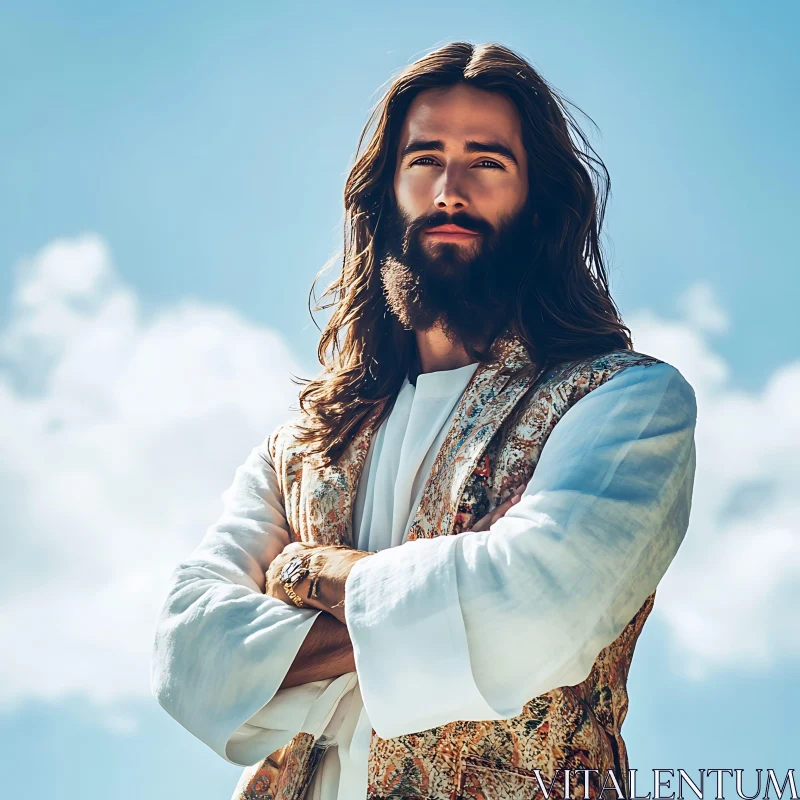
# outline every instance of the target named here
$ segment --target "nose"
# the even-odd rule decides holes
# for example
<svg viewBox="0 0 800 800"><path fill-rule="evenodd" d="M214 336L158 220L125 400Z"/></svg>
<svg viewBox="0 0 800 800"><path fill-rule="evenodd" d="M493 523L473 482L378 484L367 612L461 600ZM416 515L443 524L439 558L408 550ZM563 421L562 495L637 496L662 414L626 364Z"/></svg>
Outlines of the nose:
<svg viewBox="0 0 800 800"><path fill-rule="evenodd" d="M469 201L463 186L462 174L454 165L450 165L443 171L436 188L435 205L439 209L463 210L469 206Z"/></svg>

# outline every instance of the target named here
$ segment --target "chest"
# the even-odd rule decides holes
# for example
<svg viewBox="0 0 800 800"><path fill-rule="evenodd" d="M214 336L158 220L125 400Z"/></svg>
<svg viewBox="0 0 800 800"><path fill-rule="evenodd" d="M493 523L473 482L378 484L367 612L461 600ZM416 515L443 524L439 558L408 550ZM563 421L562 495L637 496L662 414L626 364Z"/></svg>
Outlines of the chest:
<svg viewBox="0 0 800 800"><path fill-rule="evenodd" d="M636 639L654 603L652 594L619 637L600 653L587 679L579 685L559 688L531 700L519 715L508 720L457 722L384 741L372 731L369 754L368 797L486 798L534 795L532 777L534 768L553 775L556 769L583 767L625 775L628 760L619 729L627 709L626 679ZM469 530L473 523L508 496L514 486L530 481L551 432L571 406L618 371L630 365L651 363L655 360L630 350L567 366L553 375L523 378L490 370L478 371L466 389L427 476L419 505L406 531L408 539L457 534ZM354 502L381 406L376 406L335 465L324 466L295 447L288 432L274 439L273 452L291 532L297 540L352 546ZM301 733L285 748L264 761L256 777L264 785L279 787L271 796L300 798L314 768L314 741Z"/></svg>
<svg viewBox="0 0 800 800"><path fill-rule="evenodd" d="M515 486L528 482L536 469L542 449L559 419L576 399L576 387L547 382L537 388L533 377L508 381L501 387L469 387L424 460L418 465L425 474L397 475L398 483L408 484L416 502L401 539L405 540L461 533L510 495ZM294 539L308 542L356 546L353 523L357 500L363 498L370 470L364 467L375 430L374 420L381 408L376 408L372 418L367 420L337 463L326 467L289 445L284 455L281 479L287 518Z"/></svg>
<svg viewBox="0 0 800 800"><path fill-rule="evenodd" d="M652 357L628 350L614 351L599 358L562 365L549 374L486 368L478 369L463 392L426 478L419 503L403 538L408 540L461 533L510 494L516 486L530 481L548 437L569 408L618 372L633 365L656 363ZM384 407L380 402L372 410L337 461L327 466L295 444L289 432L277 438L275 458L288 521L294 540L327 544L342 544L354 548L353 523L354 504L372 439Z"/></svg>

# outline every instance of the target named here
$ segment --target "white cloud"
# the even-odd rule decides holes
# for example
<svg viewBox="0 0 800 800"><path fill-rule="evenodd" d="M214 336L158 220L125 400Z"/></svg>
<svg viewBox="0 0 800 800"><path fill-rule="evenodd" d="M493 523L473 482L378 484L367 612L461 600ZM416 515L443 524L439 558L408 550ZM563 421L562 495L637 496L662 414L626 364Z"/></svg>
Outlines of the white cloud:
<svg viewBox="0 0 800 800"><path fill-rule="evenodd" d="M230 309L188 302L144 320L135 294L115 274L106 244L95 236L54 242L20 266L8 326L0 332L0 502L3 507L4 573L0 588L0 640L5 644L0 669L0 707L8 708L29 695L53 699L78 692L98 703L149 694L148 661L156 613L165 596L168 574L193 548L222 509L220 494L230 484L235 469L281 420L291 415L299 389L289 376L309 374L293 358L285 341L271 330L248 322ZM109 724L116 729L126 727L114 716Z"/></svg>
<svg viewBox="0 0 800 800"><path fill-rule="evenodd" d="M800 656L800 643L795 633L800 612L800 597L795 588L800 578L800 408L800 359L777 369L757 393L744 392L732 386L732 368L713 350L707 336L725 331L729 322L706 284L692 286L678 302L684 316L670 322L644 310L628 318L636 349L659 357L675 365L695 388L698 404L697 450L698 460L690 527L686 539L657 592L656 610L669 624L676 668L695 678L707 677L716 670L733 667L744 669L768 668L782 658Z"/></svg>
<svg viewBox="0 0 800 800"><path fill-rule="evenodd" d="M116 276L106 244L94 235L52 243L20 266L8 324L0 333L0 498L3 507L4 573L0 588L0 640L5 644L0 670L0 708L9 708L29 696L54 700L76 693L107 709L108 728L126 732L133 723L114 706L117 701L149 696L148 662L155 618L166 591L169 573L194 547L221 510L220 495L232 480L234 469L289 411L299 392L289 375L308 375L279 335L224 308L189 301L144 319L136 295ZM675 364L695 387L699 409L697 481L690 534L659 590L656 611L669 624L677 664L696 677L740 663L766 668L781 657L799 655L795 630L800 600L789 591L800 576L797 485L800 478L800 409L800 361L777 370L758 393L748 394L731 387L731 366L714 351L708 337L725 331L728 321L709 287L698 283L680 300L681 316L671 322L645 310L629 318L637 348Z"/></svg>
<svg viewBox="0 0 800 800"><path fill-rule="evenodd" d="M679 299L678 304L687 323L700 331L706 331L710 333L726 333L731 325L727 314L718 303L712 286L708 282L700 281L689 287Z"/></svg>

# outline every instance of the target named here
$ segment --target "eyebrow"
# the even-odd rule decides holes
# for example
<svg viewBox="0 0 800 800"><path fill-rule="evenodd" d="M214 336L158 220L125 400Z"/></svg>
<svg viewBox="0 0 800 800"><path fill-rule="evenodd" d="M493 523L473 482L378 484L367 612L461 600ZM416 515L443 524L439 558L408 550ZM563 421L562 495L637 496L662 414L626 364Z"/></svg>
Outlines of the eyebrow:
<svg viewBox="0 0 800 800"><path fill-rule="evenodd" d="M464 140L464 152L473 153L481 152L494 153L503 156L519 167L517 158L509 147L498 141L481 142L474 140ZM401 152L401 160L410 154L421 151L435 151L444 152L445 146L442 140L415 140L408 143Z"/></svg>

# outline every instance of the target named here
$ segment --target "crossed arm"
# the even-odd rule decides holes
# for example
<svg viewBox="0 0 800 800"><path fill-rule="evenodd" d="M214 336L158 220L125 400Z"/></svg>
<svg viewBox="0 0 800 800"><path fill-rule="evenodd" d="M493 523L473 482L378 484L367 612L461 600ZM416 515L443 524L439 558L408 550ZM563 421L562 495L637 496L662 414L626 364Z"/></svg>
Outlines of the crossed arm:
<svg viewBox="0 0 800 800"><path fill-rule="evenodd" d="M321 599L320 606L301 610L268 593L272 565L290 543L277 480L265 446L255 448L223 497L226 510L200 544L173 573L170 591L158 619L151 663L151 688L162 706L186 728L231 763L250 764L289 741L304 722L286 707L285 721L269 716L269 731L261 712L284 708L276 697L279 687L310 702L357 670L362 699L376 732L385 739L456 720L509 718L537 694L584 679L597 653L615 638L654 589L686 534L695 458L693 438L696 411L692 389L672 366L629 367L570 408L551 435L521 500L489 529L412 542L360 558L346 570L332 559L339 589ZM322 600L347 623L322 610Z"/></svg>
<svg viewBox="0 0 800 800"><path fill-rule="evenodd" d="M317 617L283 680L280 685L280 689L287 688L311 682L337 677L356 670L352 642L346 625L331 614L323 613Z"/></svg>
<svg viewBox="0 0 800 800"><path fill-rule="evenodd" d="M314 681L337 677L356 670L352 642L346 625L344 613L345 584L351 568L365 553L357 551L292 542L271 562L266 574L266 593L290 604L279 578L280 572L285 563L304 551L311 551L314 568L318 575L317 592L315 598L309 597L310 581L308 576L297 583L293 588L311 608L328 612L317 617L280 687L282 689ZM476 531L487 530L521 499L522 485L503 503L480 519L472 528Z"/></svg>

